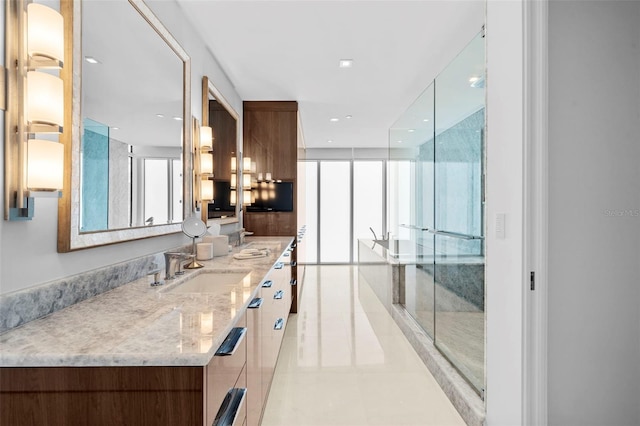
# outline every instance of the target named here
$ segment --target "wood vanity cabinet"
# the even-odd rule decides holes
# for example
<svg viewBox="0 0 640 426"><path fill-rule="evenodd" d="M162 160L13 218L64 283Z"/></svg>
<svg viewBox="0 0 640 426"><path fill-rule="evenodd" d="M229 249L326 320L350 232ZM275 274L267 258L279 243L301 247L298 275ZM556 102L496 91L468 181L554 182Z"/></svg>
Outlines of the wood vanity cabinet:
<svg viewBox="0 0 640 426"><path fill-rule="evenodd" d="M234 425L242 425L246 417L246 402L247 394L243 400L241 395L229 394L231 390L240 389L247 391L246 365L247 357L247 342L256 331L247 327L247 317L246 312L235 325L234 330L239 331L244 330L244 336L237 340L237 344L231 342L228 349L231 354L218 354L226 342L222 345L207 366L205 370L205 386L206 390L205 397L205 425L213 425L217 415L222 414L223 403L226 397L232 398L236 397L241 401L236 418ZM228 412L232 411L234 407L228 407Z"/></svg>
<svg viewBox="0 0 640 426"><path fill-rule="evenodd" d="M226 356L214 356L206 367L159 366L155 367L72 367L0 368L0 425L29 426L35 425L64 426L77 424L96 426L134 425L139 426L179 425L212 426L226 395L230 389L247 389L246 364L247 349L246 335L233 354ZM234 425L242 425L246 419L246 399L241 405ZM236 326L245 326L243 317Z"/></svg>
<svg viewBox="0 0 640 426"><path fill-rule="evenodd" d="M174 425L187 426L213 426L225 400L233 402L225 413L235 419L233 425L259 425L273 377L292 301L291 266L287 261L293 254L288 249L289 256L282 256L261 282L257 295L263 301L259 308L248 308L234 324L234 329L245 329L242 339L234 340L229 354L213 356L207 366L55 367L0 367L0 425L22 426L33 425L64 426L79 424L95 426L133 425L138 426Z"/></svg>
<svg viewBox="0 0 640 426"><path fill-rule="evenodd" d="M262 282L259 296L263 300L259 308L249 309L247 313L247 320L250 328L254 328L261 331L248 340L247 379L249 391L247 398L248 402L247 426L256 426L260 424L266 400L268 396L285 330L291 302L290 268L279 261Z"/></svg>

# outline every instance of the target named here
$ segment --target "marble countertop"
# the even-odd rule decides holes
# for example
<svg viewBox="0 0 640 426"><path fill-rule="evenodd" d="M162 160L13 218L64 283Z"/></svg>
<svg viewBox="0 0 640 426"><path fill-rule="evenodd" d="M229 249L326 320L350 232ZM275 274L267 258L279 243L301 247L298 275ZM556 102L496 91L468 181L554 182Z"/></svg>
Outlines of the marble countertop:
<svg viewBox="0 0 640 426"><path fill-rule="evenodd" d="M258 291L258 286L293 238L287 237L249 237L246 245L234 248L232 254L201 262L204 268L187 271L184 276L157 287L150 286L152 276L142 278L6 332L0 336L0 367L105 366L206 366L228 333L240 318L248 304ZM236 269L251 272L248 278L216 294L198 293L172 293L167 290L192 276L216 269ZM231 255L246 247L269 249L269 256L253 259L236 259Z"/></svg>

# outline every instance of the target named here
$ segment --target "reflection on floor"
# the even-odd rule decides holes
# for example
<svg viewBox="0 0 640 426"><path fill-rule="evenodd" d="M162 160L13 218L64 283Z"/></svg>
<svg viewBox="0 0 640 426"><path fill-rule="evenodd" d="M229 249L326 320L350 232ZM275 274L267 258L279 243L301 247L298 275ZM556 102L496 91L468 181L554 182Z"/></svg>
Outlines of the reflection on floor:
<svg viewBox="0 0 640 426"><path fill-rule="evenodd" d="M263 419L262 426L317 426L346 425L350 426L379 425L421 425L465 425L463 421L388 313L367 284L358 281L357 266L307 266L299 313L290 317Z"/></svg>

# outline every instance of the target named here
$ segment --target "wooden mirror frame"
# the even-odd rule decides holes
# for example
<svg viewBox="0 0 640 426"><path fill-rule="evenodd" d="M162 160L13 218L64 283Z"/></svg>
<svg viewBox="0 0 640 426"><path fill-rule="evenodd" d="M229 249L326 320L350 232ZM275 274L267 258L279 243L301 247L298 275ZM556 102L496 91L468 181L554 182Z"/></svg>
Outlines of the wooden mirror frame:
<svg viewBox="0 0 640 426"><path fill-rule="evenodd" d="M60 9L64 19L65 43L65 66L61 75L64 81L64 96L65 100L64 131L59 139L65 146L65 164L64 187L58 206L58 252L62 253L99 246L181 232L181 223L83 233L79 233L80 193L80 157L81 89L82 81L81 2L74 0L61 0ZM193 168L192 158L191 93L191 72L190 57L146 4L141 0L128 0L131 5L159 35L183 62L183 218L193 215L192 205L193 193L192 180L188 178Z"/></svg>

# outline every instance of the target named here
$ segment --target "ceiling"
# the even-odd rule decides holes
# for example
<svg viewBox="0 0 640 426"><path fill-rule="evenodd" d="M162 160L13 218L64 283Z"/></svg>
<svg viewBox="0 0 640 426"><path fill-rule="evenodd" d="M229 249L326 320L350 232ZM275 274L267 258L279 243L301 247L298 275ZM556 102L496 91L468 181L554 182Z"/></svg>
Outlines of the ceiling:
<svg viewBox="0 0 640 426"><path fill-rule="evenodd" d="M377 1L301 0L276 1L264 0L176 0L223 68L242 100L298 100L306 148L380 148L388 146L388 130L435 77L480 30L484 21L484 0ZM339 68L340 59L354 60L352 68Z"/></svg>

